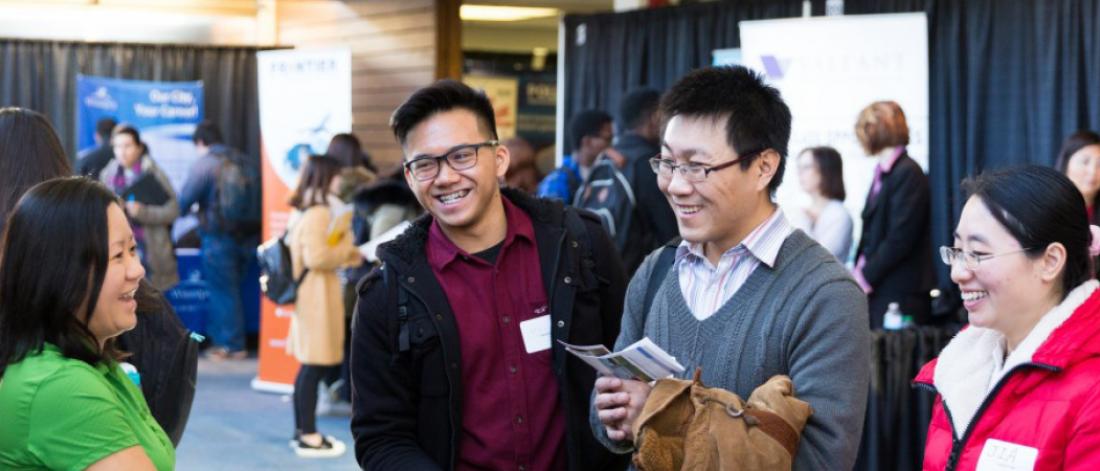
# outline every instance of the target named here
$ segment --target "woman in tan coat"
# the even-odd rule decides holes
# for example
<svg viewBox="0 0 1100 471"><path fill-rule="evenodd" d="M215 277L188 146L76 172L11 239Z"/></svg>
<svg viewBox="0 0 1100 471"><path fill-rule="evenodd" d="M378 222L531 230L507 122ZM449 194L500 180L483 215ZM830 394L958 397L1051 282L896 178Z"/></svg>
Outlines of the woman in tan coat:
<svg viewBox="0 0 1100 471"><path fill-rule="evenodd" d="M298 210L291 218L290 249L296 277L308 270L298 289L295 313L291 320L287 350L302 364L295 382L294 397L295 423L295 452L301 457L335 457L344 453L346 446L335 438L323 436L316 431L315 414L319 381L338 368L342 361L345 332L344 301L337 269L362 264L361 254L354 245L351 227L352 209L335 195L339 185L340 162L328 156L312 156L299 177L299 184L289 203Z"/></svg>

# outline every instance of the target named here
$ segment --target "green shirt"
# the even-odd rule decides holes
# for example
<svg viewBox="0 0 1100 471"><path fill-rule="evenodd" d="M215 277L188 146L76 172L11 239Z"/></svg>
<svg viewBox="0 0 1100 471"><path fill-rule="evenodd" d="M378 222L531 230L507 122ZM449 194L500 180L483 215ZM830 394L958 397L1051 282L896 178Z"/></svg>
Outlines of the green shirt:
<svg viewBox="0 0 1100 471"><path fill-rule="evenodd" d="M23 470L37 469L82 470L104 458L132 446L140 445L159 471L173 470L175 461L175 451L169 439L151 414L139 389L116 363L91 366L82 361L64 357L55 345L45 344L42 352L29 354L21 361L8 366L0 382L0 469Z"/></svg>

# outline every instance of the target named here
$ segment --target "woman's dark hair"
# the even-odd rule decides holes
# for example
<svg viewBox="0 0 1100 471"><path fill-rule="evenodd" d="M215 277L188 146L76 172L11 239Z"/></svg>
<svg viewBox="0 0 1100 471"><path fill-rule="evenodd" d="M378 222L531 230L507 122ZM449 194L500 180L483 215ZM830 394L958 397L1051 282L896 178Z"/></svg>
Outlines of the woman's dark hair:
<svg viewBox="0 0 1100 471"><path fill-rule="evenodd" d="M8 214L22 195L30 187L48 179L72 174L72 168L58 137L48 120L42 114L22 108L9 107L0 109L0 232Z"/></svg>
<svg viewBox="0 0 1100 471"><path fill-rule="evenodd" d="M822 195L829 199L842 201L846 199L846 194L843 176L843 166L841 156L837 150L829 146L810 147L802 151L810 154L820 176L820 186L819 190Z"/></svg>
<svg viewBox="0 0 1100 471"><path fill-rule="evenodd" d="M10 216L1 242L0 263L0 375L7 366L22 360L27 354L40 351L46 342L56 345L66 357L80 360L92 365L110 359L118 359L121 355L109 340L100 352L97 341L88 327L105 275L109 258L107 210L111 204L121 204L116 195L102 184L84 177L64 177L47 181L34 186L22 197ZM74 234L71 228L80 228L80 234Z"/></svg>
<svg viewBox="0 0 1100 471"><path fill-rule="evenodd" d="M962 190L970 197L979 198L1003 227L1012 235L1031 258L1040 257L1051 243L1061 243L1066 249L1066 263L1062 276L1062 294L1063 298L1074 288L1092 277L1091 258L1088 252L1091 234L1083 199L1075 186L1066 176L1052 168L1032 165L985 173L963 181Z"/></svg>
<svg viewBox="0 0 1100 471"><path fill-rule="evenodd" d="M139 131L134 127L132 125L123 123L116 126L112 134L112 139L116 136L124 134L131 136L135 144L141 148L141 155L148 153L148 149L144 142L141 140Z"/></svg>
<svg viewBox="0 0 1100 471"><path fill-rule="evenodd" d="M371 160L370 156L363 151L359 139L351 133L341 133L333 136L329 144L325 154L338 160L344 167L359 166L364 167L372 172L378 172Z"/></svg>
<svg viewBox="0 0 1100 471"><path fill-rule="evenodd" d="M329 187L333 179L340 171L342 167L339 161L329 155L314 155L309 157L305 166L299 176L298 185L289 201L290 205L300 210L316 205L322 205L327 203L326 198L329 192Z"/></svg>

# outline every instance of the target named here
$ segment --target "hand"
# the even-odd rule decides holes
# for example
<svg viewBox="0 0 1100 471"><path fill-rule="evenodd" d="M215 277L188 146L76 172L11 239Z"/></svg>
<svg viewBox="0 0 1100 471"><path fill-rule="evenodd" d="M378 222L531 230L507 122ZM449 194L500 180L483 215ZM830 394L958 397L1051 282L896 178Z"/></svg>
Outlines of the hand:
<svg viewBox="0 0 1100 471"><path fill-rule="evenodd" d="M625 380L615 377L603 376L596 380L595 387L597 394L594 401L599 420L604 424L609 439L616 441L634 441L633 426L634 422L640 414L651 390L651 386L644 382L633 380Z"/></svg>
<svg viewBox="0 0 1100 471"><path fill-rule="evenodd" d="M127 201L125 204L126 210L129 216L134 217L143 209L144 205L136 201Z"/></svg>
<svg viewBox="0 0 1100 471"><path fill-rule="evenodd" d="M626 165L627 161L626 157L615 149L611 147L604 150L604 155L613 162L616 167L621 169Z"/></svg>

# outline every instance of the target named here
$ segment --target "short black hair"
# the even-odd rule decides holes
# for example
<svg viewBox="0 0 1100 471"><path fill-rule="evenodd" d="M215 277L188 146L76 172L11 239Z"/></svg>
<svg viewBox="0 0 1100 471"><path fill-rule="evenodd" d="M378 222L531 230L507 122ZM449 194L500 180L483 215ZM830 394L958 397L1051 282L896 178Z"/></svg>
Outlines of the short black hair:
<svg viewBox="0 0 1100 471"><path fill-rule="evenodd" d="M571 149L575 150L580 148L583 137L590 136L598 136L605 125L612 122L612 117L605 112L598 110L585 110L575 115L570 121L570 126L569 124Z"/></svg>
<svg viewBox="0 0 1100 471"><path fill-rule="evenodd" d="M493 108L491 102L483 92L472 88L458 81L444 78L429 86L418 90L396 109L390 119L390 126L398 142L403 146L406 142L408 134L414 127L437 113L457 109L464 109L473 113L491 139L498 139Z"/></svg>
<svg viewBox="0 0 1100 471"><path fill-rule="evenodd" d="M689 73L675 84L662 99L661 106L662 119L666 122L678 115L720 119L726 116L727 143L741 156L771 148L780 155L778 168L768 187L773 196L783 178L791 129L791 113L777 89L766 84L762 76L742 66L718 66L698 69ZM754 155L740 161L741 169L747 169L759 155Z"/></svg>
<svg viewBox="0 0 1100 471"><path fill-rule="evenodd" d="M619 115L620 125L627 130L636 128L643 124L650 119L653 114L657 112L661 96L660 92L651 88L640 88L628 92L623 98L620 104L619 111Z"/></svg>
<svg viewBox="0 0 1100 471"><path fill-rule="evenodd" d="M94 365L109 359L118 359L119 355L110 340L100 352L96 339L88 327L106 272L109 259L107 211L111 204L122 204L115 193L99 182L83 177L61 177L38 184L28 190L10 215L4 232L0 262L0 376L6 367L41 349L48 342L58 347L64 356Z"/></svg>
<svg viewBox="0 0 1100 471"><path fill-rule="evenodd" d="M843 201L847 198L843 177L843 165L841 156L837 150L828 146L810 147L803 151L810 153L820 177L819 192L828 199Z"/></svg>
<svg viewBox="0 0 1100 471"><path fill-rule="evenodd" d="M1080 193L1070 180L1060 172L1052 168L1034 165L1030 165L989 172L963 181L961 186L967 196L979 198L998 222L1016 239L1030 258L1040 257L1051 243L1059 242L1066 247L1066 263L1062 276L1062 298L1079 285L1092 277L1092 258L1087 251L1092 239L1084 201Z"/></svg>
<svg viewBox="0 0 1100 471"><path fill-rule="evenodd" d="M113 130L118 123L114 118L106 117L98 120L96 124L96 129L95 134L105 141L109 141Z"/></svg>
<svg viewBox="0 0 1100 471"><path fill-rule="evenodd" d="M203 120L197 125L192 137L192 141L196 144L200 142L207 146L224 143L223 137L219 127L210 120Z"/></svg>

